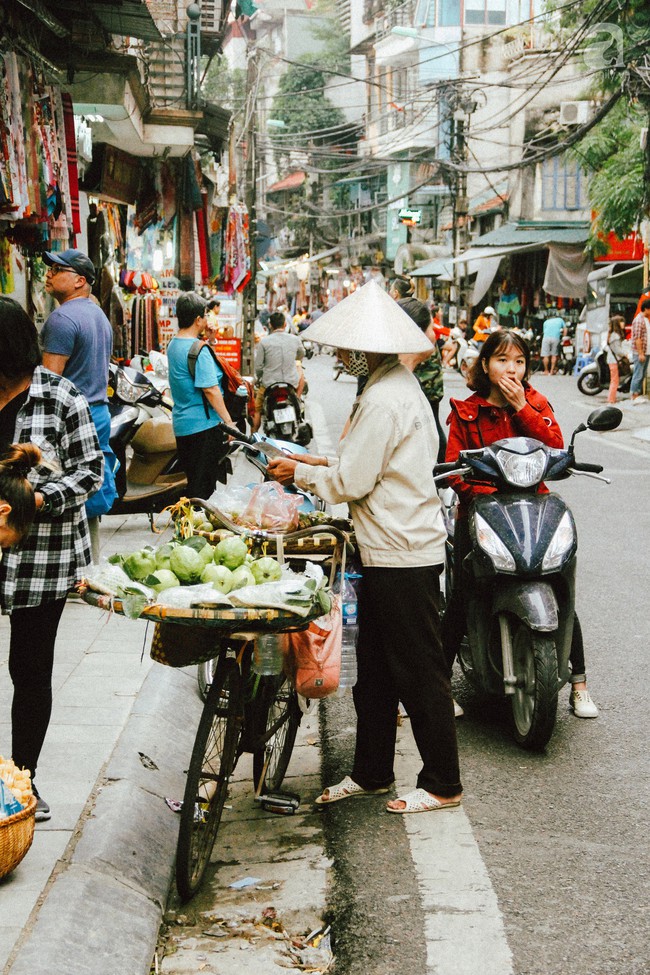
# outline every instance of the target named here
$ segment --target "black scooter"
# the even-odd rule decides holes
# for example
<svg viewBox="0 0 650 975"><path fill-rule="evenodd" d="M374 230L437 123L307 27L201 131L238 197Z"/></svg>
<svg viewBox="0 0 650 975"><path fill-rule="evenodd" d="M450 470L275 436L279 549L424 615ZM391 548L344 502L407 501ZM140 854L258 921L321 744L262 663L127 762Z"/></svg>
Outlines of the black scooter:
<svg viewBox="0 0 650 975"><path fill-rule="evenodd" d="M272 383L265 390L262 412L262 418L265 432L269 438L287 440L305 446L311 441L313 434L310 424L305 421L303 401L298 397L296 390L293 386L287 383Z"/></svg>
<svg viewBox="0 0 650 975"><path fill-rule="evenodd" d="M570 510L560 495L536 493L542 480L559 480L578 473L611 483L600 475L602 466L577 462L574 452L575 436L585 430L605 431L617 428L623 416L618 408L609 406L592 411L586 424L579 424L567 449L555 449L525 437L503 439L481 449L462 451L456 463L438 465L433 469L436 482L444 481L450 474L472 476L495 483L496 493L475 495L469 506L470 549L462 564L468 581L460 587L467 630L459 654L459 664L469 682L479 691L510 698L515 740L524 748L541 751L550 739L556 722L558 691L569 679L569 659L574 622L577 531ZM447 592L454 586L453 518L447 518Z"/></svg>

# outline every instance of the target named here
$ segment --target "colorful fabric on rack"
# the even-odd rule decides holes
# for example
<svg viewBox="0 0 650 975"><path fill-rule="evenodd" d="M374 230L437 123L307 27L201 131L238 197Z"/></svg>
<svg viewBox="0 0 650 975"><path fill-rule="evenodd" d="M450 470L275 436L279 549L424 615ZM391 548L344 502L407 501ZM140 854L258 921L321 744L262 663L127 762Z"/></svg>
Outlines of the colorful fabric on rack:
<svg viewBox="0 0 650 975"><path fill-rule="evenodd" d="M10 242L0 236L0 293L5 294L9 294L13 293L15 287L14 283L13 266L13 248Z"/></svg>
<svg viewBox="0 0 650 975"><path fill-rule="evenodd" d="M208 223L210 257L212 268L213 282L217 282L221 277L222 270L224 263L225 229L227 221L228 208L212 206L209 214Z"/></svg>
<svg viewBox="0 0 650 975"><path fill-rule="evenodd" d="M203 194L204 205L202 210L195 213L200 264L201 278L203 284L209 284L212 277L212 272L208 242L207 215L207 194Z"/></svg>
<svg viewBox="0 0 650 975"><path fill-rule="evenodd" d="M67 93L61 93L64 121L64 134L67 157L67 168L70 199L70 205L72 213L72 231L75 235L81 233L79 202L79 192L75 127L74 122L74 110L71 96Z"/></svg>
<svg viewBox="0 0 650 975"><path fill-rule="evenodd" d="M249 224L248 211L244 205L231 206L228 217L225 240L225 262L222 275L223 286L225 291L230 294L236 291L242 291L251 278L251 261L249 237Z"/></svg>

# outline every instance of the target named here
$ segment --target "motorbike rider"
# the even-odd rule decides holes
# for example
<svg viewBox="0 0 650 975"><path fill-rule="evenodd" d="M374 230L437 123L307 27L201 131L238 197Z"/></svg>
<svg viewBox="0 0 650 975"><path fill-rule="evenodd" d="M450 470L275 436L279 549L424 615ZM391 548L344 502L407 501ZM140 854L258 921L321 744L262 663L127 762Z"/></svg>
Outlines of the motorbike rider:
<svg viewBox="0 0 650 975"><path fill-rule="evenodd" d="M452 411L447 421L450 427L446 456L446 462L457 461L461 451L483 447L502 439L512 437L527 437L538 440L550 447L563 448L563 437L548 399L527 383L530 361L530 351L524 339L513 331L497 330L487 338L470 372L468 386L475 391L467 400L451 400ZM458 652L465 630L463 587L468 582L462 567L464 559L471 549L467 512L468 503L475 493L492 493L497 490L494 483L473 478L452 477L448 480L460 498L454 537L454 587L446 609L443 625L443 642L450 669ZM571 649L571 684L570 705L577 717L594 718L599 714L587 688L581 628L576 614ZM539 491L547 493L548 489L541 483Z"/></svg>
<svg viewBox="0 0 650 975"><path fill-rule="evenodd" d="M299 398L302 394L305 382L301 364L305 351L301 338L286 331L286 320L282 312L276 311L270 315L269 322L270 333L258 343L255 358L255 367L257 382L255 398L255 408L252 423L253 432L257 432L261 425L263 404L266 388L273 383L287 383L294 387Z"/></svg>
<svg viewBox="0 0 650 975"><path fill-rule="evenodd" d="M487 306L479 315L474 322L472 339L479 347L486 340L490 333L498 328L496 313L493 307Z"/></svg>
<svg viewBox="0 0 650 975"><path fill-rule="evenodd" d="M267 470L278 480L308 489L330 503L349 502L364 569L359 596L358 682L353 691L357 720L355 757L351 775L325 790L316 801L321 806L351 797L386 794L393 783L398 701L406 707L423 764L415 790L387 804L387 812L404 814L437 810L460 805L461 792L450 678L442 650L439 623L439 579L443 557L444 535L441 507L431 476L437 452L437 437L431 409L414 376L398 361L397 354L430 351L431 343L382 288L371 281L326 313L306 334L311 341L334 346L349 372L369 374L368 384L355 404L347 434L339 443L336 459L302 455L272 460Z"/></svg>

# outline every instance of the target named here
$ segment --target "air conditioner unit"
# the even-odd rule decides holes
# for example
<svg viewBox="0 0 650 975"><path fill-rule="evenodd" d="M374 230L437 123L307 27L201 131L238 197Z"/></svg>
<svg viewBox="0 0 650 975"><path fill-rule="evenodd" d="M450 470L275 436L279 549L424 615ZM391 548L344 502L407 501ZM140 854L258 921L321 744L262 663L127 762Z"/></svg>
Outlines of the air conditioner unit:
<svg viewBox="0 0 650 975"><path fill-rule="evenodd" d="M575 125L582 124L588 121L590 112L590 103L587 101L569 101L567 102L562 102L560 106L560 123L563 125Z"/></svg>

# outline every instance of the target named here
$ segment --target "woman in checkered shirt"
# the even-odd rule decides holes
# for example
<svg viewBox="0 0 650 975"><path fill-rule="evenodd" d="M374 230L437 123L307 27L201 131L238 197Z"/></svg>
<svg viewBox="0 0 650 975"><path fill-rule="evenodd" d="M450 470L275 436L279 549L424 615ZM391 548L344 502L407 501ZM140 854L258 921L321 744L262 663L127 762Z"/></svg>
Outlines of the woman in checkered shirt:
<svg viewBox="0 0 650 975"><path fill-rule="evenodd" d="M68 593L92 559L84 504L102 484L103 458L86 400L71 382L43 368L37 330L20 305L8 297L0 297L0 456L11 443L32 443L41 451L41 460L29 472L36 505L36 518L22 542L4 550L0 568L0 608L10 619L9 671L14 687L12 707L12 752L15 763L30 770L33 779L49 723L52 704L51 682L56 634ZM50 818L49 807L38 795L37 820Z"/></svg>

